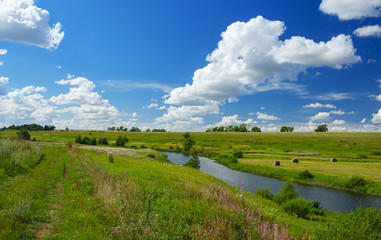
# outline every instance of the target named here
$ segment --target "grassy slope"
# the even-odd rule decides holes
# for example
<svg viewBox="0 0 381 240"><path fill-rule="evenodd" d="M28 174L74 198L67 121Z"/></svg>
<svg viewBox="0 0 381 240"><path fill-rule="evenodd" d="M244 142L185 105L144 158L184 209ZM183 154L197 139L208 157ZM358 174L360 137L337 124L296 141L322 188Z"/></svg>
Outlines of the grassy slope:
<svg viewBox="0 0 381 240"><path fill-rule="evenodd" d="M46 155L45 159L33 170L9 181L0 188L0 217L5 220L0 222L0 239L33 239L38 237L48 239L129 239L134 238L141 239L161 237L166 238L190 238L237 239L241 238L256 239L259 235L272 239L276 233L280 240L292 235L298 238L304 235L308 227L313 235L321 225L325 225L324 221L332 221L331 217L320 218L316 216L314 222L293 217L280 210L278 206L272 202L228 186L212 177L195 170L157 161L146 157L147 150L134 150L118 151L119 156L115 156L114 164L108 163L108 154L86 150L68 150L59 146L47 146L44 151Z"/></svg>

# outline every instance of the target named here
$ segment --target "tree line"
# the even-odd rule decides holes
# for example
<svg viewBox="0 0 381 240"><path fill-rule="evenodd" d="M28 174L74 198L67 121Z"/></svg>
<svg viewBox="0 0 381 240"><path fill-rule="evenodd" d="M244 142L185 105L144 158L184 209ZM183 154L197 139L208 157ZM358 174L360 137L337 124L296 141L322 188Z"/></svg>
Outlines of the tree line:
<svg viewBox="0 0 381 240"><path fill-rule="evenodd" d="M112 126L113 127L108 127L107 130L110 131L123 131L128 132L126 131L133 132L142 132L142 130L137 127L132 127L131 129L125 128L122 126L118 127ZM168 132L164 129L154 129L151 131L149 128L144 131L144 132Z"/></svg>
<svg viewBox="0 0 381 240"><path fill-rule="evenodd" d="M205 131L208 132L255 132L261 132L261 128L260 128L256 126L251 128L251 130L247 124L241 124L237 126L232 125L226 126L217 126L213 128L209 128ZM319 125L315 130L315 132L328 132L328 128L327 124L321 124L323 125ZM290 126L283 126L280 128L280 132L292 132L294 131L294 127Z"/></svg>
<svg viewBox="0 0 381 240"><path fill-rule="evenodd" d="M45 125L44 127L40 125L36 124L32 123L34 124L30 124L18 125L19 126L14 125L14 124L8 127L4 126L0 131L11 130L19 130L36 131L52 131L56 129L57 128L53 125L51 126Z"/></svg>
<svg viewBox="0 0 381 240"><path fill-rule="evenodd" d="M107 138L99 138L98 140L94 137L90 138L86 136L84 137L83 137L80 135L78 135L75 139L75 143L79 144L90 145L109 145ZM111 145L120 146L125 146L125 144L129 142L127 136L118 136L117 140Z"/></svg>

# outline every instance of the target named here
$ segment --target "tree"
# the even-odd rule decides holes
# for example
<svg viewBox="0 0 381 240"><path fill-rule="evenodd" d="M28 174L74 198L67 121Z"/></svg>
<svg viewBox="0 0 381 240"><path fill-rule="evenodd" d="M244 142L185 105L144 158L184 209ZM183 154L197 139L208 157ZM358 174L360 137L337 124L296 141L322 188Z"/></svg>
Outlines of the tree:
<svg viewBox="0 0 381 240"><path fill-rule="evenodd" d="M280 132L293 132L294 128L295 127L287 126L282 126L280 130Z"/></svg>
<svg viewBox="0 0 381 240"><path fill-rule="evenodd" d="M184 166L191 167L197 169L201 168L200 167L200 162L199 158L195 152L192 156L192 158L185 164L184 165Z"/></svg>
<svg viewBox="0 0 381 240"><path fill-rule="evenodd" d="M107 138L100 138L98 141L98 145L108 145L108 141Z"/></svg>
<svg viewBox="0 0 381 240"><path fill-rule="evenodd" d="M21 129L21 130L17 132L18 139L19 138L25 140L30 140L30 135L28 131L24 129Z"/></svg>
<svg viewBox="0 0 381 240"><path fill-rule="evenodd" d="M183 144L184 152L189 152L192 148L195 143L191 137L190 136L189 132L187 132L183 134L184 139L185 137Z"/></svg>
<svg viewBox="0 0 381 240"><path fill-rule="evenodd" d="M251 132L261 132L261 129L260 128L255 126L255 128L254 126L251 130Z"/></svg>
<svg viewBox="0 0 381 240"><path fill-rule="evenodd" d="M88 137L83 137L81 141L81 144L91 145L92 142L90 138Z"/></svg>
<svg viewBox="0 0 381 240"><path fill-rule="evenodd" d="M82 141L81 136L82 135L78 135L75 140L75 143L81 144Z"/></svg>
<svg viewBox="0 0 381 240"><path fill-rule="evenodd" d="M319 125L315 130L315 132L327 132L328 131L328 127L327 124L321 124L323 125Z"/></svg>
<svg viewBox="0 0 381 240"><path fill-rule="evenodd" d="M118 137L115 144L117 145L115 146L125 146L125 144L129 142L128 138L126 136L120 137L122 136L118 136Z"/></svg>
<svg viewBox="0 0 381 240"><path fill-rule="evenodd" d="M141 132L141 130L137 127L132 127L130 130L130 132Z"/></svg>
<svg viewBox="0 0 381 240"><path fill-rule="evenodd" d="M94 136L91 140L91 145L97 145L97 141L95 137Z"/></svg>

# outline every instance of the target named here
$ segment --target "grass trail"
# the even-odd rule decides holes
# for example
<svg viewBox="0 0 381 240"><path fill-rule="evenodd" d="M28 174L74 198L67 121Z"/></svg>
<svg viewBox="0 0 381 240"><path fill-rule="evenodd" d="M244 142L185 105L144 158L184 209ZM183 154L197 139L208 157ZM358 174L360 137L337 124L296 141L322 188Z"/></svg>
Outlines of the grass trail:
<svg viewBox="0 0 381 240"><path fill-rule="evenodd" d="M43 151L46 155L40 164L30 171L16 178L11 180L8 184L4 184L1 188L0 203L0 217L3 221L0 221L0 239L35 239L37 234L42 226L50 221L50 217L48 213L50 206L55 200L52 193L58 183L62 177L64 167L63 162L64 155L59 148L53 147L48 147Z"/></svg>

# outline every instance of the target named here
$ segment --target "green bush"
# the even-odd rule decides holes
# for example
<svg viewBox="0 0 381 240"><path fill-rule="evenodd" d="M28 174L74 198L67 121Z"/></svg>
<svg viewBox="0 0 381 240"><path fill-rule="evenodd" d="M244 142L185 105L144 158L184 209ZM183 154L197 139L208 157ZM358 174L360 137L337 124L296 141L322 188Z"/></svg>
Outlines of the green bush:
<svg viewBox="0 0 381 240"><path fill-rule="evenodd" d="M222 154L217 156L216 155L217 162L221 164L226 165L230 163L238 163L237 157L236 159L235 157L231 155Z"/></svg>
<svg viewBox="0 0 381 240"><path fill-rule="evenodd" d="M296 216L302 218L306 218L310 211L311 202L303 198L297 197L298 198L293 198L289 200L288 200L281 205L283 210L288 213Z"/></svg>
<svg viewBox="0 0 381 240"><path fill-rule="evenodd" d="M21 129L21 130L17 132L17 137L20 139L26 140L30 140L31 139L30 135L28 131L24 129Z"/></svg>
<svg viewBox="0 0 381 240"><path fill-rule="evenodd" d="M307 170L304 171L299 173L299 178L301 179L305 179L305 180L309 179L313 179L315 177Z"/></svg>
<svg viewBox="0 0 381 240"><path fill-rule="evenodd" d="M362 239L373 240L377 240L381 239L381 210L376 210L372 208L365 209L360 207L355 210L349 213L345 213L340 215L335 223L330 224L327 228L320 231L316 239L338 239L355 240Z"/></svg>
<svg viewBox="0 0 381 240"><path fill-rule="evenodd" d="M238 158L236 159L240 158L243 158L243 152L238 150L234 150L233 153L233 157Z"/></svg>
<svg viewBox="0 0 381 240"><path fill-rule="evenodd" d="M155 159L155 155L151 153L147 154L147 157Z"/></svg>
<svg viewBox="0 0 381 240"><path fill-rule="evenodd" d="M297 195L295 192L295 188L293 184L291 182L287 181L288 182L285 182L280 191L280 193L275 194L274 197L274 201L280 204L281 204L293 198L297 197Z"/></svg>
<svg viewBox="0 0 381 240"><path fill-rule="evenodd" d="M114 158L113 154L110 153L109 156L109 163L114 163Z"/></svg>
<svg viewBox="0 0 381 240"><path fill-rule="evenodd" d="M190 160L185 164L183 165L185 166L197 169L201 168L200 167L200 162L199 158L195 153Z"/></svg>
<svg viewBox="0 0 381 240"><path fill-rule="evenodd" d="M273 196L270 189L268 187L266 188L260 188L256 190L256 195L260 196L267 199L272 200L273 198Z"/></svg>
<svg viewBox="0 0 381 240"><path fill-rule="evenodd" d="M120 137L122 136L118 136L118 137L115 144L117 145L115 146L125 146L125 144L129 142L128 138L126 136Z"/></svg>
<svg viewBox="0 0 381 240"><path fill-rule="evenodd" d="M345 187L352 189L366 190L367 189L363 189L370 183L362 177L357 176L353 176L345 183Z"/></svg>
<svg viewBox="0 0 381 240"><path fill-rule="evenodd" d="M168 155L164 154L163 154L159 156L157 160L160 162L169 163L171 162L168 160Z"/></svg>

